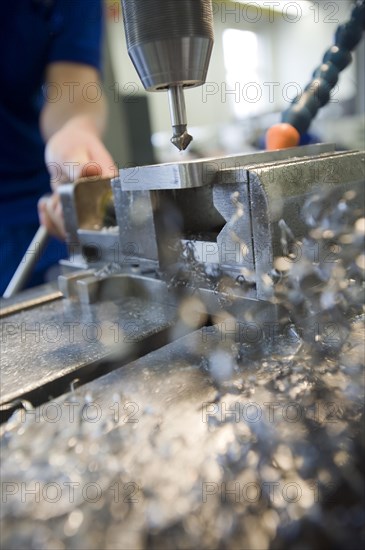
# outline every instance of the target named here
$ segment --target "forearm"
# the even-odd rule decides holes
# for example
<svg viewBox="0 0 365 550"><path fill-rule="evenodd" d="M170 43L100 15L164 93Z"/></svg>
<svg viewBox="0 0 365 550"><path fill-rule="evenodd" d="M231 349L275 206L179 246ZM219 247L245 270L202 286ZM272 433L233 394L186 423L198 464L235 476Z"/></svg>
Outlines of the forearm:
<svg viewBox="0 0 365 550"><path fill-rule="evenodd" d="M39 212L41 223L46 226L50 233L63 238L64 232L57 189L60 184L75 181L80 177L92 176L114 177L116 173L116 168L113 160L100 139L106 123L107 108L102 93L97 100L91 101L82 92L89 86L95 85L100 90L98 71L90 66L73 63L54 63L48 66L46 73L46 83L55 85L63 92L60 96L59 101L47 101L40 115L40 128L46 144L45 151L45 163L49 171L51 188L55 193L50 201L39 201ZM73 83L72 95L68 94Z"/></svg>
<svg viewBox="0 0 365 550"><path fill-rule="evenodd" d="M102 96L97 102L93 103L88 102L81 98L76 102L61 101L52 103L46 103L42 111L40 121L41 133L46 143L53 135L67 124L78 124L80 128L82 127L100 137L103 133L105 128L107 112L106 104Z"/></svg>
<svg viewBox="0 0 365 550"><path fill-rule="evenodd" d="M45 151L45 163L48 168L51 178L51 186L54 190L63 182L75 181L78 177L95 175L102 176L114 176L115 168L113 160L103 144L101 138L106 122L106 105L102 94L93 102L82 92L89 86L97 86L100 91L99 76L97 70L86 65L67 63L53 63L47 68L46 77L46 82L57 86L62 92L58 101L48 101L42 111L40 119L40 127L46 144ZM69 85L73 83L73 92L71 97L69 93Z"/></svg>
<svg viewBox="0 0 365 550"><path fill-rule="evenodd" d="M47 85L55 85L60 92L58 101L47 101L41 113L40 122L40 128L46 144L52 136L66 125L75 123L99 137L103 134L105 128L107 112L106 102L101 91L98 72L94 68L84 65L68 63L54 63L47 68L46 75L46 81ZM100 91L100 97L96 97L94 101L88 97L85 91L91 85Z"/></svg>

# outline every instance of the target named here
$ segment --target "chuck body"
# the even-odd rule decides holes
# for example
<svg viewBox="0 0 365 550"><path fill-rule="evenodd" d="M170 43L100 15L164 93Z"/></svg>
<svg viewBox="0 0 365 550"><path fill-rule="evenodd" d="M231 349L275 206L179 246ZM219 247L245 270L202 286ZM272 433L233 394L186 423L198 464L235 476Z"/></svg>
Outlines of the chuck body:
<svg viewBox="0 0 365 550"><path fill-rule="evenodd" d="M148 91L169 91L170 109L174 134L172 141L179 149L184 149L193 138L178 139L186 132L186 118L183 88L201 85L205 82L213 44L213 20L211 0L122 0L124 24L129 54L144 87Z"/></svg>

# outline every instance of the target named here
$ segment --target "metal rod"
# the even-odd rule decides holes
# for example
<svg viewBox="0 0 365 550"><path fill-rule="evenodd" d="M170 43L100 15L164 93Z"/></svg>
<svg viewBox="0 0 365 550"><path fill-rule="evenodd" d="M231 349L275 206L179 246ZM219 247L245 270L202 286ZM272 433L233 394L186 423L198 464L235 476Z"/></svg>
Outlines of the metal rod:
<svg viewBox="0 0 365 550"><path fill-rule="evenodd" d="M8 306L3 307L0 303L0 319L26 310L34 308L38 306L64 298L64 294L60 291L56 291L46 295L30 299Z"/></svg>
<svg viewBox="0 0 365 550"><path fill-rule="evenodd" d="M11 298L21 290L25 285L32 272L35 265L43 251L47 243L49 236L47 230L44 226L40 226L33 238L28 248L16 270L3 295L3 298Z"/></svg>

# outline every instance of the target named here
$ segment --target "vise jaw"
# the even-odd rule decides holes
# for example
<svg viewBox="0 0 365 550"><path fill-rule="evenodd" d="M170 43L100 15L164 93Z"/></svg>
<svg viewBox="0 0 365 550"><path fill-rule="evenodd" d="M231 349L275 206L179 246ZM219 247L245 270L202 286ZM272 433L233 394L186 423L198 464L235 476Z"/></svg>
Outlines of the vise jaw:
<svg viewBox="0 0 365 550"><path fill-rule="evenodd" d="M272 296L273 286L272 275L275 257L283 255L280 238L280 223L288 226L298 241L303 236L304 224L301 218L301 209L309 194L319 187L338 188L339 197L348 187L362 187L364 178L364 152L335 152L333 146L324 144L275 151L122 169L116 179L91 182L81 182L75 186L69 185L61 187L61 197L65 214L66 230L69 236L70 266L88 270L94 268L99 281L116 273L167 281L174 275L189 254L210 274L215 271L234 280L241 276L248 284L244 297L255 300L268 300ZM114 226L102 227L101 206L111 189L115 210ZM92 299L89 291L86 300ZM77 273L70 278L78 278Z"/></svg>

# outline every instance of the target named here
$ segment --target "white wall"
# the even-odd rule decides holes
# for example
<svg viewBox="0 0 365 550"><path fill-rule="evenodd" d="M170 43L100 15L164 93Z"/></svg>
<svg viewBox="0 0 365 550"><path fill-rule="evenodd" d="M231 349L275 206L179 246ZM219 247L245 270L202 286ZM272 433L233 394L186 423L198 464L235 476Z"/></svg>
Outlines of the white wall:
<svg viewBox="0 0 365 550"><path fill-rule="evenodd" d="M334 2L316 2L311 10L296 23L290 23L279 17L273 35L273 51L274 71L284 93L285 102L281 96L278 106L282 109L287 104L285 92L293 94L295 89L284 88L289 82L294 82L302 88L310 81L313 71L321 62L324 52L333 44L335 31L339 24L349 19L353 3L347 0L341 0ZM355 64L353 63L342 72L337 87L333 92L333 100L347 100L356 94L356 87Z"/></svg>

